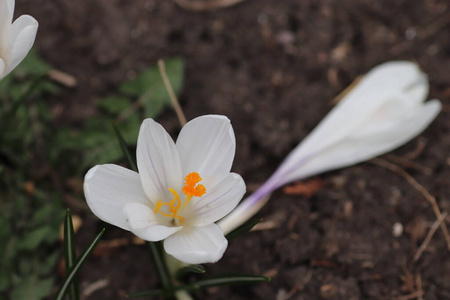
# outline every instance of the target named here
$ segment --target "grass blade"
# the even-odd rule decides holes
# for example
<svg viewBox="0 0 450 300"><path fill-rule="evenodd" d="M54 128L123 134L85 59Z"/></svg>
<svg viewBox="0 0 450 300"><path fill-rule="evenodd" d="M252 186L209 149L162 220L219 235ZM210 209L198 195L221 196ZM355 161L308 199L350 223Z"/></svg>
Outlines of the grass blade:
<svg viewBox="0 0 450 300"><path fill-rule="evenodd" d="M260 218L253 218L243 224L237 228L226 235L226 237L229 241L230 240L238 236L246 233L250 231L254 226L262 221L262 219Z"/></svg>
<svg viewBox="0 0 450 300"><path fill-rule="evenodd" d="M206 271L203 265L190 265L179 269L176 273L176 279L181 282L183 282L187 277L190 273L199 274L204 274Z"/></svg>
<svg viewBox="0 0 450 300"><path fill-rule="evenodd" d="M29 98L35 90L42 82L47 76L47 74L43 74L34 80L30 87L21 95L19 99L18 99L8 108L6 110L0 119L0 127L4 130L7 124L10 124L15 122L11 122L17 111L22 105L24 105Z"/></svg>
<svg viewBox="0 0 450 300"><path fill-rule="evenodd" d="M67 209L65 221L64 226L64 247L65 255L66 273L68 274L71 268L75 265L76 261L76 253L72 217L69 209ZM77 275L76 277L75 275L68 289L69 298L72 300L79 300L79 295Z"/></svg>
<svg viewBox="0 0 450 300"><path fill-rule="evenodd" d="M191 289L196 290L205 289L210 287L228 285L236 285L256 283L265 282L270 282L270 278L264 276L248 275L235 275L231 276L224 276L206 279L200 280L192 283L183 289Z"/></svg>
<svg viewBox="0 0 450 300"><path fill-rule="evenodd" d="M53 299L58 300L63 300L65 296L70 285L78 272L92 251L100 240L105 231L104 227L89 246L81 255L75 264L70 270L71 271L67 274L66 278L58 291L56 297Z"/></svg>
<svg viewBox="0 0 450 300"><path fill-rule="evenodd" d="M171 289L172 287L172 283L171 281L169 272L165 262L164 256L162 254L160 243L151 242L147 242L154 265L159 278L164 289Z"/></svg>
<svg viewBox="0 0 450 300"><path fill-rule="evenodd" d="M262 276L250 275L234 275L230 276L224 276L211 278L197 281L192 283L188 285L177 286L172 288L172 291L183 290L191 292L205 289L211 287L229 285L239 285L257 283L265 282L269 282L272 280L270 278ZM148 297L158 295L163 295L167 297L167 290L153 290L149 291L144 291L131 294L127 295L127 298Z"/></svg>
<svg viewBox="0 0 450 300"><path fill-rule="evenodd" d="M126 295L126 298L138 298L145 297L145 298L157 296L166 296L166 291L161 289L156 289L158 290L146 291L129 294Z"/></svg>
<svg viewBox="0 0 450 300"><path fill-rule="evenodd" d="M112 125L113 127L119 143L123 153L130 166L133 170L137 172L138 171L137 168L135 161L132 157L129 151L126 143L121 133L120 132L118 127L116 123L113 120Z"/></svg>
<svg viewBox="0 0 450 300"><path fill-rule="evenodd" d="M175 276L176 279L180 282L184 282L190 273L198 274L202 274L206 273L205 267L204 267L201 265L191 265L187 266L178 270Z"/></svg>

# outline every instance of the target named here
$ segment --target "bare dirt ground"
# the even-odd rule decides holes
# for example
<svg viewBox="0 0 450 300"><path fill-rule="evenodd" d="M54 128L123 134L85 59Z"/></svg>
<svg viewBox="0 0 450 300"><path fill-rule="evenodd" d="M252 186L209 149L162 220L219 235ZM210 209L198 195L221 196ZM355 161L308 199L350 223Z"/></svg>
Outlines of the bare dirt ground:
<svg viewBox="0 0 450 300"><path fill-rule="evenodd" d="M442 211L450 211L450 135L449 100L450 94L450 1L362 0L247 0L234 6L213 11L197 12L182 8L171 0L50 0L46 1L18 0L17 13L30 13L40 21L40 29L36 45L40 54L56 68L77 77L78 87L53 100L58 123L78 124L96 114L93 104L97 98L113 92L120 83L161 58L180 56L187 62L186 82L179 100L188 118L213 113L226 115L232 120L237 138L237 153L233 171L242 174L251 192L264 181L293 147L315 126L330 109L332 99L358 76L383 61L404 59L416 61L430 77L431 97L441 99L445 108L435 122L420 137L393 153L404 157L416 150L413 161L427 168L430 172L402 166L432 194L436 196ZM213 289L197 294L198 299L427 299L450 299L450 256L442 232L438 230L417 262L413 258L436 218L429 203L399 174L369 162L318 176L323 185L313 196L289 195L279 190L259 215L273 228L253 232L232 241L224 257L219 263L207 266L207 274L234 272L266 274L272 277L271 283L240 287ZM84 268L81 281L84 288L103 279L107 280L106 286L88 295L84 299L123 299L126 293L152 288L156 280L146 248L136 245L103 252L91 258ZM82 250L102 225L90 212L81 212L84 221L78 240ZM175 113L167 111L157 119L175 136L179 128ZM113 228L105 239L131 236L127 233ZM393 227L398 222L404 229L400 236L393 236Z"/></svg>

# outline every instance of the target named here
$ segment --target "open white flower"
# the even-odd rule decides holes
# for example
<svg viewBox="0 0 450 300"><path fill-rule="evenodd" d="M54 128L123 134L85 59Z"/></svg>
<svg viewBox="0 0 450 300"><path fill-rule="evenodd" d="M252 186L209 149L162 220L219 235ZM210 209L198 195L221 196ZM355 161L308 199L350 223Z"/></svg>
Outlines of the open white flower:
<svg viewBox="0 0 450 300"><path fill-rule="evenodd" d="M38 22L32 17L28 15L22 15L12 23L13 15L14 14L15 0L0 0L0 79L9 74L26 56L30 50L34 42L38 27Z"/></svg>
<svg viewBox="0 0 450 300"><path fill-rule="evenodd" d="M435 118L442 108L438 99L425 102L429 88L427 77L418 67L415 63L403 61L383 63L371 70L336 106L298 146L292 151L275 172L257 191L243 201L233 212L218 223L226 233L232 230L247 220L260 210L270 197L271 193L279 187L295 180L299 180L328 171L356 164L393 150L407 142L422 132Z"/></svg>
<svg viewBox="0 0 450 300"><path fill-rule="evenodd" d="M196 118L183 127L175 144L163 127L151 119L146 119L141 126L137 146L137 162L139 173L111 164L95 166L85 175L84 190L88 205L95 215L104 221L129 231L146 241L157 241L164 240L164 248L166 252L181 261L192 264L215 262L221 258L227 246L227 241L221 228L214 223L232 211L240 201L246 190L244 182L240 175L230 172L235 153L235 137L229 119L223 116L209 115Z"/></svg>

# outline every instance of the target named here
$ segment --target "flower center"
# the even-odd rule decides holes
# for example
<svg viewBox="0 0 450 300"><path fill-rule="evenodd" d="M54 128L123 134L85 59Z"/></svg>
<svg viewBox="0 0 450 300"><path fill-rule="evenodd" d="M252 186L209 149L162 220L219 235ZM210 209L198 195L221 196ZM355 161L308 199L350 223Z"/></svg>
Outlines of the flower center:
<svg viewBox="0 0 450 300"><path fill-rule="evenodd" d="M186 197L183 205L177 192L171 188L167 189L175 196L170 202L162 202L162 200L159 200L156 205L154 211L155 214L159 212L162 215L171 218L173 218L176 224L183 225L186 219L179 215L183 212L187 205L193 197L200 197L206 193L206 189L203 184L198 184L202 179L199 174L195 172L190 172L185 178L185 184L182 190ZM165 205L169 205L169 212L167 213L161 212L160 208Z"/></svg>

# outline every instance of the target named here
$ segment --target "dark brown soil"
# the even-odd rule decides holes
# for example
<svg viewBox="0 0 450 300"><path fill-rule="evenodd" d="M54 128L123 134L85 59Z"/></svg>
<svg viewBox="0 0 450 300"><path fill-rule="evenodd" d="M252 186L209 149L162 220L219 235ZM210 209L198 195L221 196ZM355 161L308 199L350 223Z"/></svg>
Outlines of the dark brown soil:
<svg viewBox="0 0 450 300"><path fill-rule="evenodd" d="M251 191L267 179L284 157L318 123L331 107L331 100L357 76L383 61L404 59L417 61L429 77L432 89L430 98L440 98L445 106L443 112L423 135L394 153L401 157L424 143L425 147L413 161L432 170L431 174L405 169L437 198L442 211L450 211L450 171L449 167L450 125L448 102L450 95L450 1L364 0L247 0L235 6L211 12L193 12L181 8L171 0L55 0L51 1L19 0L16 13L30 13L40 21L40 29L36 45L40 54L56 68L75 76L79 82L77 87L50 101L61 110L57 122L75 124L95 115L94 103L96 98L110 94L120 83L161 58L181 56L187 63L186 80L180 99L187 118L213 113L226 115L232 120L237 139L237 154L233 170L242 175ZM207 266L208 275L235 272L265 274L272 277L272 283L241 287L211 289L198 294L199 299L450 299L450 256L442 233L439 229L417 263L412 259L436 218L430 205L403 177L379 166L364 163L357 166L321 175L325 185L312 197L288 195L279 190L259 215L275 228L250 233L232 241L224 257L219 263ZM110 283L84 299L123 299L126 293L153 288L156 280L146 247L129 245L91 258L84 268L81 281L84 287L105 278ZM89 213L85 213L83 226L78 237L81 250L102 225ZM175 136L179 128L175 113L169 110L157 119ZM129 237L129 233L112 228L106 238ZM393 235L394 223L401 223L405 230L399 238ZM424 292L423 297L400 298L420 290L420 284Z"/></svg>

